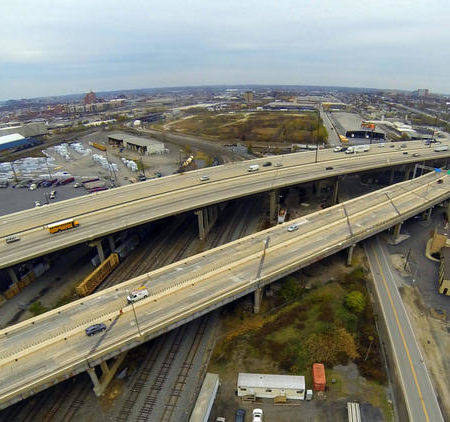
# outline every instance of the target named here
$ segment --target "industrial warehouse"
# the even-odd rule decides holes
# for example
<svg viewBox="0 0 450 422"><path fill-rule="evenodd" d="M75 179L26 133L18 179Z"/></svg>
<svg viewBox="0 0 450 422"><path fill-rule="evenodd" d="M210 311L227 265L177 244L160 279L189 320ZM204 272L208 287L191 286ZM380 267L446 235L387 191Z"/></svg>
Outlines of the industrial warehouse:
<svg viewBox="0 0 450 422"><path fill-rule="evenodd" d="M157 154L162 154L167 152L167 148L165 147L164 143L158 141L154 139L148 139L129 135L122 133L115 133L108 135L108 143L117 147L129 149L130 150L140 152L138 153L148 155Z"/></svg>

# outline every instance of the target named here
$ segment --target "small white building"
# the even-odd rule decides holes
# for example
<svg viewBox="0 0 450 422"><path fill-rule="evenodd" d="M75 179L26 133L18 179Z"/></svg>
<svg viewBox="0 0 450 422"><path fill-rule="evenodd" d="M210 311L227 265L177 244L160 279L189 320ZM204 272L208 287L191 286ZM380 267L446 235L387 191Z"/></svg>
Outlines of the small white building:
<svg viewBox="0 0 450 422"><path fill-rule="evenodd" d="M237 387L238 397L249 396L253 396L256 398L269 398L284 397L287 399L292 399L305 400L305 376L278 375L247 373L239 373L238 378Z"/></svg>

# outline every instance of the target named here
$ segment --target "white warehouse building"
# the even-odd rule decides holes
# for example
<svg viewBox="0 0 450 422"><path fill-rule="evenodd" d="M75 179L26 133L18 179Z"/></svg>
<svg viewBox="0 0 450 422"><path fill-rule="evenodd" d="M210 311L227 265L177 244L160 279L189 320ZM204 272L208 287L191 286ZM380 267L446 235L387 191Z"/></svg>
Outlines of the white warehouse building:
<svg viewBox="0 0 450 422"><path fill-rule="evenodd" d="M239 373L238 378L237 387L238 397L250 396L254 396L254 398L272 398L283 397L287 399L305 400L305 376L277 375L250 373Z"/></svg>

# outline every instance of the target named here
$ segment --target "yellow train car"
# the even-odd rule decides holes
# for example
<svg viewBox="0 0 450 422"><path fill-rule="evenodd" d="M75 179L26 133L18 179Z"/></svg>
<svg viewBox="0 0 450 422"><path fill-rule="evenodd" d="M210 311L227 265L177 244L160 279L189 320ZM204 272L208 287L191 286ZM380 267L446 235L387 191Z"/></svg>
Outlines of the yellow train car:
<svg viewBox="0 0 450 422"><path fill-rule="evenodd" d="M74 228L79 226L79 222L78 221L71 218L72 219L68 219L53 223L46 226L45 226L49 231L51 233L56 233L62 231L63 231Z"/></svg>

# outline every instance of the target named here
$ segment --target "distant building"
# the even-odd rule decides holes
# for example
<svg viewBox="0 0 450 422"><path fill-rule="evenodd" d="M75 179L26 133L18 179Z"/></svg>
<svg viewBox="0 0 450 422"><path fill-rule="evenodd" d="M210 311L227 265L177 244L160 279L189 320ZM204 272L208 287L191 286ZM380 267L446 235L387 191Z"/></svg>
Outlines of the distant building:
<svg viewBox="0 0 450 422"><path fill-rule="evenodd" d="M96 95L92 90L87 94L85 95L84 100L84 104L86 105L95 103L97 100Z"/></svg>
<svg viewBox="0 0 450 422"><path fill-rule="evenodd" d="M245 91L243 95L244 95L244 98L247 104L253 102L254 95L252 91Z"/></svg>
<svg viewBox="0 0 450 422"><path fill-rule="evenodd" d="M415 91L415 95L420 98L428 97L429 95L429 89L419 89Z"/></svg>

